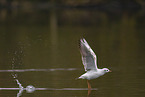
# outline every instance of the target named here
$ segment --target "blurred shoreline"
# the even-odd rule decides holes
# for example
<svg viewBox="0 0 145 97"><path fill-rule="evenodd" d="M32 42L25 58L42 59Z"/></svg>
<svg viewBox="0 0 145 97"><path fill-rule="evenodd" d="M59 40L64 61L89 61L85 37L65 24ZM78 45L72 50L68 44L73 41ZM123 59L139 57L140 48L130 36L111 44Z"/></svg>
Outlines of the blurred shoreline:
<svg viewBox="0 0 145 97"><path fill-rule="evenodd" d="M58 1L52 0L46 2L46 0L42 0L38 2L39 1L24 1L12 0L6 1L8 0L1 0L0 3L0 9L7 8L7 9L24 8L24 9L31 8L45 9L54 8L74 8L95 9L112 10L116 9L121 10L137 10L144 9L145 7L145 1L141 0L137 1L133 0L128 1L130 0L124 1L126 0L112 0L110 1L106 0L108 1L90 0L78 0L80 1L75 0L71 1L73 0L65 0L61 1L63 0Z"/></svg>
<svg viewBox="0 0 145 97"><path fill-rule="evenodd" d="M73 0L56 1L52 0L46 2L46 0L42 0L41 2L36 0L37 1L24 1L12 0L8 2L7 0L1 0L0 3L0 20L1 24L7 24L14 23L18 24L22 22L24 23L27 22L33 22L37 20L38 21L44 21L48 18L48 22L52 22L53 19L55 23L57 20L57 25L63 25L69 24L78 25L82 24L83 25L97 25L100 23L105 22L102 20L107 20L108 22L120 19L120 17L129 18L133 21L134 19L137 23L138 22L144 23L145 9L145 2L141 0L140 1L130 0L131 1L119 0L103 1L95 0L89 1L91 0L79 0L81 1ZM41 16L43 16L43 18L38 18ZM101 20L103 21L98 21Z"/></svg>

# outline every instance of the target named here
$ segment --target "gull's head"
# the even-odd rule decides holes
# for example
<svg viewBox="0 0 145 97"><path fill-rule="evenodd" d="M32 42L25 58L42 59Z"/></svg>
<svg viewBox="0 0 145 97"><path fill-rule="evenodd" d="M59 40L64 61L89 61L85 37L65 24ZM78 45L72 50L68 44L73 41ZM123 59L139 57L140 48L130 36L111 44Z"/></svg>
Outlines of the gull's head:
<svg viewBox="0 0 145 97"><path fill-rule="evenodd" d="M112 72L107 68L103 68L103 70L105 73L110 72Z"/></svg>

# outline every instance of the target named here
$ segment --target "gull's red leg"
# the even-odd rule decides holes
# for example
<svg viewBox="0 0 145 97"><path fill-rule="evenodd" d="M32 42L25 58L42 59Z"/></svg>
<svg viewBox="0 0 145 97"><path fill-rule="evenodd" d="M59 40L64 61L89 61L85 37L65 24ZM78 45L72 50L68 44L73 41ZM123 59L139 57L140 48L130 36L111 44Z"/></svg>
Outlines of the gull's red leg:
<svg viewBox="0 0 145 97"><path fill-rule="evenodd" d="M91 89L91 86L88 80L87 79L88 89Z"/></svg>
<svg viewBox="0 0 145 97"><path fill-rule="evenodd" d="M88 80L87 79L88 89L88 96L86 97L90 97L89 96L91 92L91 86Z"/></svg>

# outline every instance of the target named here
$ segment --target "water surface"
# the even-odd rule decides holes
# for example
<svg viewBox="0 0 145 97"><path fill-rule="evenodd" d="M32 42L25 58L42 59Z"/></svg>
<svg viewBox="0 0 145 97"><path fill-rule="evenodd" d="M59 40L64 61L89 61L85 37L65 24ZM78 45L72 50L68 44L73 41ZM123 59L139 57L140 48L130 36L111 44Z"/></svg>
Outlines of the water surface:
<svg viewBox="0 0 145 97"><path fill-rule="evenodd" d="M85 37L88 42L98 57L98 67L100 68L107 67L112 70L112 73L109 73L97 79L91 81L92 86L95 90L91 91L90 97L130 97L145 96L145 79L144 74L145 64L145 44L144 46L145 39L144 28L145 24L143 16L144 16L144 12L140 11L137 13L124 12L112 13L103 11L95 10L70 9L44 10L14 10L9 13L7 9L3 9L0 14L5 16L0 19L0 46L0 97L16 97L19 92L19 86L16 81L11 74L17 74L17 78L24 88L29 85L35 86L36 90L32 93L28 93L24 90L21 96L24 97L66 97L87 97L88 95L87 84L86 80L74 80L79 76L84 73L84 71L78 46L78 41L81 37Z"/></svg>

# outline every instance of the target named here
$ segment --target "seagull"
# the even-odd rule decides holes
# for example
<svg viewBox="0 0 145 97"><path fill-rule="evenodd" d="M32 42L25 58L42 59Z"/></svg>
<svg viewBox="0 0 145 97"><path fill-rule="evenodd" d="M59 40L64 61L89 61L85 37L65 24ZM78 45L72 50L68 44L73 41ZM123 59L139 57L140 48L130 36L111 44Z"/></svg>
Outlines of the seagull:
<svg viewBox="0 0 145 97"><path fill-rule="evenodd" d="M87 79L88 89L91 89L91 84L90 86L89 80L98 78L99 77L105 74L105 73L112 72L107 68L99 69L97 66L97 59L95 54L87 42L83 37L81 40L80 38L80 52L82 56L82 62L84 66L84 68L86 72L87 73L82 74L78 79Z"/></svg>

